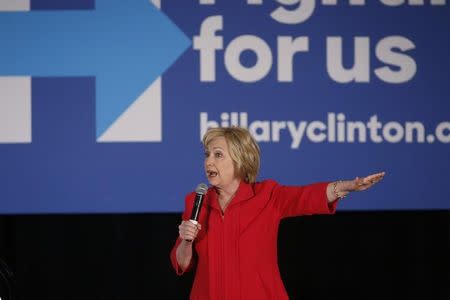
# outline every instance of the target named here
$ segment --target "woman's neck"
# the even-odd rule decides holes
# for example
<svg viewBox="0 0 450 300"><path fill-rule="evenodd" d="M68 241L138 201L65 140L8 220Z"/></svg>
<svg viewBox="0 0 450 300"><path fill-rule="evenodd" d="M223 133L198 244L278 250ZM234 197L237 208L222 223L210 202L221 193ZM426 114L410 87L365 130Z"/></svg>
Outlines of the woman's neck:
<svg viewBox="0 0 450 300"><path fill-rule="evenodd" d="M234 196L238 189L240 184L240 180L234 180L233 182L226 186L222 187L216 187L217 191L220 200L227 202Z"/></svg>

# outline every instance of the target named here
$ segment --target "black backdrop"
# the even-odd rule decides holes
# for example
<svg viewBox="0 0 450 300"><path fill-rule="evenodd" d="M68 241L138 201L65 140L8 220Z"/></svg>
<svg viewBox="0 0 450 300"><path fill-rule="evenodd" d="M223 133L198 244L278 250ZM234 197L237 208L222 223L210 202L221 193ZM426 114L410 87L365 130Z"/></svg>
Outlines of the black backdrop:
<svg viewBox="0 0 450 300"><path fill-rule="evenodd" d="M169 252L177 235L180 214L127 214L123 215L36 215L0 216L0 256L13 272L16 298L21 300L58 299L188 299L189 291L193 278L191 273L178 277L170 267ZM450 211L343 212L338 212L333 216L311 216L287 219L282 222L279 234L279 263L282 276L291 299L339 299L343 298L374 299L450 299Z"/></svg>

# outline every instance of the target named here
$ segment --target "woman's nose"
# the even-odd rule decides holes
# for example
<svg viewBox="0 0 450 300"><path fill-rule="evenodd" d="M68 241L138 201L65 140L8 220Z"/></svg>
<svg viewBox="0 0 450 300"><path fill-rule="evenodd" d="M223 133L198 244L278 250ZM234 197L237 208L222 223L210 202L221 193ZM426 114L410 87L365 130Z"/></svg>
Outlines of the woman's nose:
<svg viewBox="0 0 450 300"><path fill-rule="evenodd" d="M206 157L205 158L205 165L207 166L212 165L212 157L211 155Z"/></svg>

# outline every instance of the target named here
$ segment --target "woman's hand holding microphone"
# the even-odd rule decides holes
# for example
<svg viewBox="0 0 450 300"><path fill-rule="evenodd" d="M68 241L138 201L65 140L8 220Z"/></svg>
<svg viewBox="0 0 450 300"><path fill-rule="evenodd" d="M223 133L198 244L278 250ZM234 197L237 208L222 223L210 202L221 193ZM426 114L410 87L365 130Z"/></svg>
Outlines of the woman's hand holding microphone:
<svg viewBox="0 0 450 300"><path fill-rule="evenodd" d="M185 221L181 221L183 222L178 226L179 230L179 235L182 240L187 242L191 242L197 237L198 233L201 229L201 224L193 220L189 220Z"/></svg>

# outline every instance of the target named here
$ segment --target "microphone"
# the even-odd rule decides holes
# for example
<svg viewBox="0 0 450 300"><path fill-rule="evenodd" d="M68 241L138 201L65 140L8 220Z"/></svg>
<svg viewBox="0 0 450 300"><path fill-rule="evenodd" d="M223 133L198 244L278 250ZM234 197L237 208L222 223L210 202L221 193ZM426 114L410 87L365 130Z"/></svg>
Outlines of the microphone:
<svg viewBox="0 0 450 300"><path fill-rule="evenodd" d="M200 183L197 187L195 191L196 193L195 201L194 202L190 220L191 223L198 224L198 220L203 200L204 197L208 189L207 185L203 183ZM192 242L192 240L187 240L188 242Z"/></svg>

